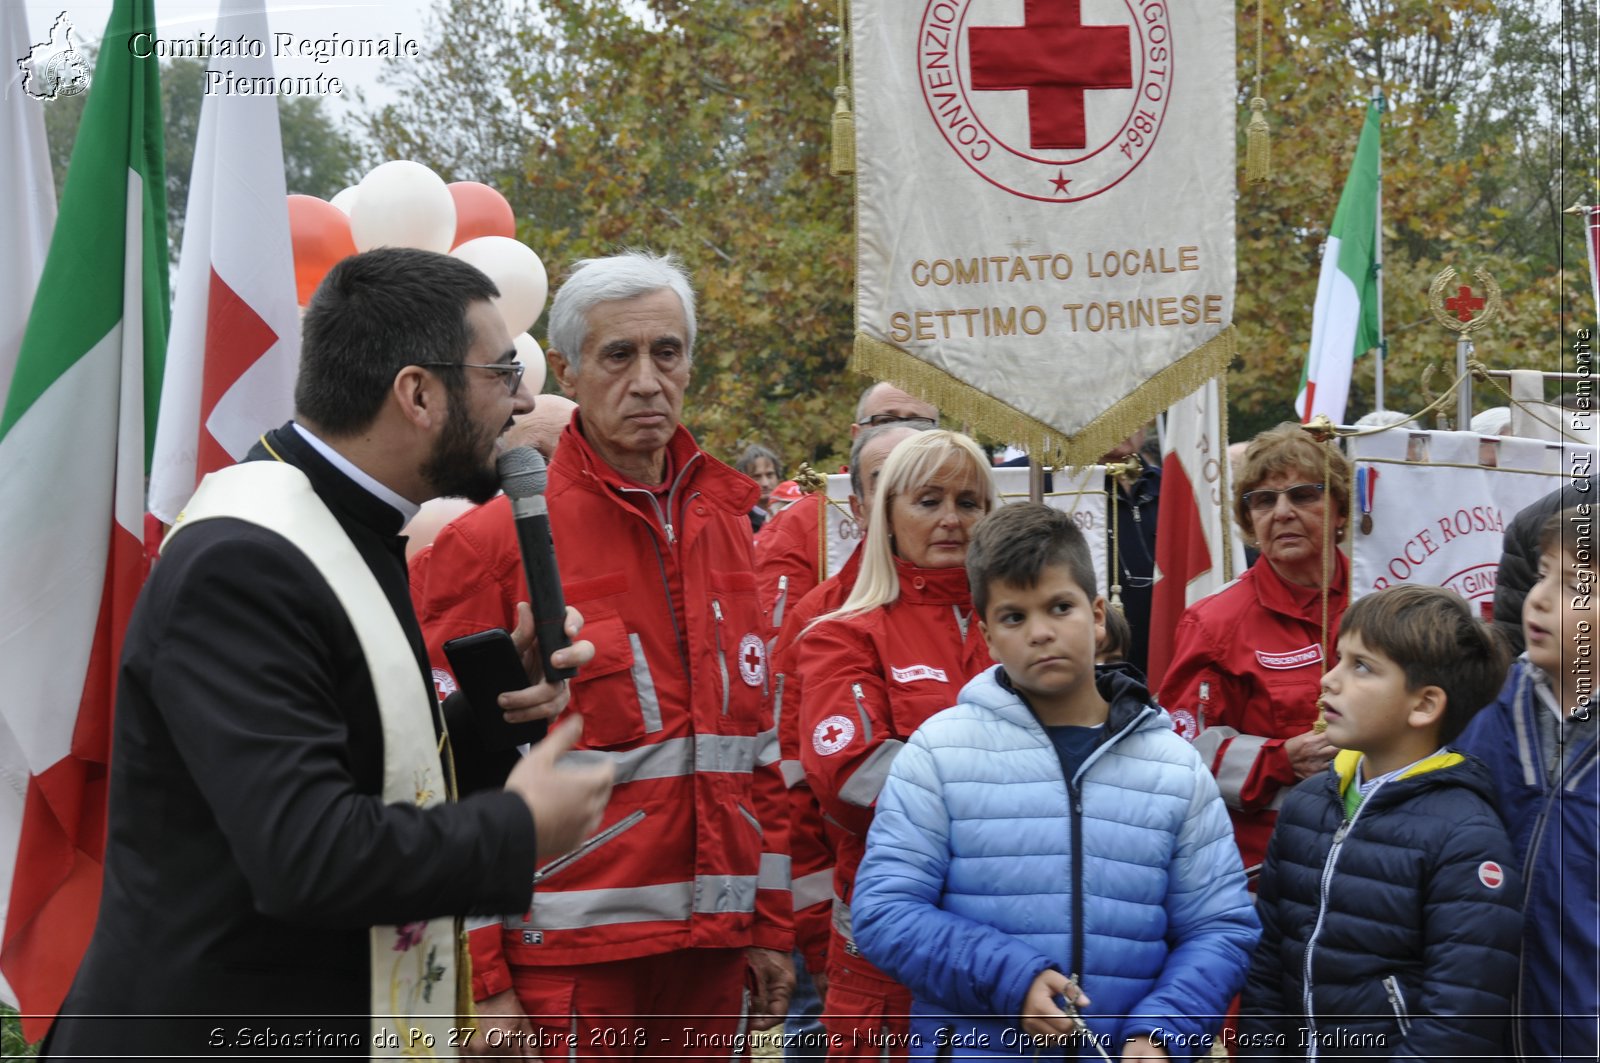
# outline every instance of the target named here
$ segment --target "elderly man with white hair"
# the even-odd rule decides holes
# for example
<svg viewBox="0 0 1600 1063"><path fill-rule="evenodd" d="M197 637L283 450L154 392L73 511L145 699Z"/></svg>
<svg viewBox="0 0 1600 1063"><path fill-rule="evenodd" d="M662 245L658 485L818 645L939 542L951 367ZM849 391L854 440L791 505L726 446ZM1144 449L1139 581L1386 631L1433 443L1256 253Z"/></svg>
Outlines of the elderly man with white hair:
<svg viewBox="0 0 1600 1063"><path fill-rule="evenodd" d="M551 304L547 358L553 378L578 402L549 470L548 510L565 599L582 613L597 657L572 680L569 712L584 717L582 745L614 763L616 786L599 832L534 875L529 906L473 933L474 987L480 1013L531 1039L502 1043L569 1046L583 1058L726 1058L742 1033L782 1021L793 982L786 801L770 707L764 619L757 599L748 511L758 498L754 482L708 455L680 423L695 339L694 292L674 258L629 252L578 263ZM504 623L510 602L526 596L511 520L492 503L452 523L434 544L426 582L412 585L429 650L457 635Z"/></svg>

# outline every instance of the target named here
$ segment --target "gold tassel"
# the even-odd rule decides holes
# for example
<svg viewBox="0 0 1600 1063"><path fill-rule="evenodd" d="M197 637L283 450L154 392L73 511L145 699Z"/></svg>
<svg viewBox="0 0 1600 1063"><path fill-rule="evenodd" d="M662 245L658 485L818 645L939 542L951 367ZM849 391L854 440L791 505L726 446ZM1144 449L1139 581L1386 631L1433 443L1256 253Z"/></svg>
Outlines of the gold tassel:
<svg viewBox="0 0 1600 1063"><path fill-rule="evenodd" d="M1266 183L1271 177L1271 147L1269 126L1265 117L1266 101L1259 95L1249 101L1252 113L1247 126L1246 158L1245 177L1248 183Z"/></svg>
<svg viewBox="0 0 1600 1063"><path fill-rule="evenodd" d="M833 89L836 102L832 120L832 149L830 171L834 176L845 176L854 174L856 169L856 154L854 118L849 101L849 89L842 84Z"/></svg>

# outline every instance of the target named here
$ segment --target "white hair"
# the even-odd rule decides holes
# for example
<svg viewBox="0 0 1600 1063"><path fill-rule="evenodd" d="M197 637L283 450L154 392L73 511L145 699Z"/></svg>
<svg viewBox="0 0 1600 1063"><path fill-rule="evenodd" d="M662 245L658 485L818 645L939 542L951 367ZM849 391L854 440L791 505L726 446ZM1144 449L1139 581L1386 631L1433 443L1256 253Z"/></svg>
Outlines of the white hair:
<svg viewBox="0 0 1600 1063"><path fill-rule="evenodd" d="M578 370L583 345L587 337L589 311L601 303L628 299L668 289L678 296L683 308L686 326L685 357L692 363L696 326L694 292L687 273L677 258L671 254L657 255L647 250L629 249L615 256L579 260L555 295L550 311L547 339L549 347L560 352L574 371Z"/></svg>

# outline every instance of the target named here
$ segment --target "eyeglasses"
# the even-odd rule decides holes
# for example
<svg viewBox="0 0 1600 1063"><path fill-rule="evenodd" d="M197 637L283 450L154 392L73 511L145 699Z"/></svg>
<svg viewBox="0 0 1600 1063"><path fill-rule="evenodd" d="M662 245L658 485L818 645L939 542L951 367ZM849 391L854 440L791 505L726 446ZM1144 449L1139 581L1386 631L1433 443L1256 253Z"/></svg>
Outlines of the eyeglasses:
<svg viewBox="0 0 1600 1063"><path fill-rule="evenodd" d="M1253 513L1264 513L1275 509L1280 495L1286 495L1291 505L1297 509L1304 509L1315 505L1323 498L1325 483L1300 483L1280 490L1270 489L1262 489L1245 492L1241 497L1247 510Z"/></svg>
<svg viewBox="0 0 1600 1063"><path fill-rule="evenodd" d="M480 363L457 363L431 362L429 363L414 363L420 367L445 369L466 368L477 368L502 374L506 378L508 392L514 395L518 392L525 373L525 366L517 362L484 364Z"/></svg>
<svg viewBox="0 0 1600 1063"><path fill-rule="evenodd" d="M934 428L936 423L935 419L919 416L904 416L891 413L884 413L871 416L855 423L861 426L868 427L877 427L900 424L905 424L924 430Z"/></svg>

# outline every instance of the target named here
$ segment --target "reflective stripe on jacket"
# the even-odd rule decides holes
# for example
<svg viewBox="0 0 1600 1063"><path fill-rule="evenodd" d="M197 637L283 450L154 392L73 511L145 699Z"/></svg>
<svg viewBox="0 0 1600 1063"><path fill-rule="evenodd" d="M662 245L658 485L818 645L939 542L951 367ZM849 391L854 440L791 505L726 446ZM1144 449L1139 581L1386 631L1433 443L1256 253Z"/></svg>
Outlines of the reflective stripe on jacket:
<svg viewBox="0 0 1600 1063"><path fill-rule="evenodd" d="M669 445L671 489L661 496L619 476L583 439L581 410L563 434L549 471L550 518L565 599L585 616L582 637L596 645L596 656L572 681L569 708L585 718L581 748L605 752L616 764L616 786L599 831L576 850L544 864L536 874L529 911L506 916L500 946L509 962L535 965L607 962L691 947L761 946L788 952L793 944L787 849L787 809L769 700L765 626L756 594L747 512L757 496L753 482L704 454L681 426ZM453 636L510 621L514 601L526 599L515 533L501 498L452 522L416 561L425 578L413 584L430 652ZM503 963L479 930L472 939L479 996L492 990Z"/></svg>

